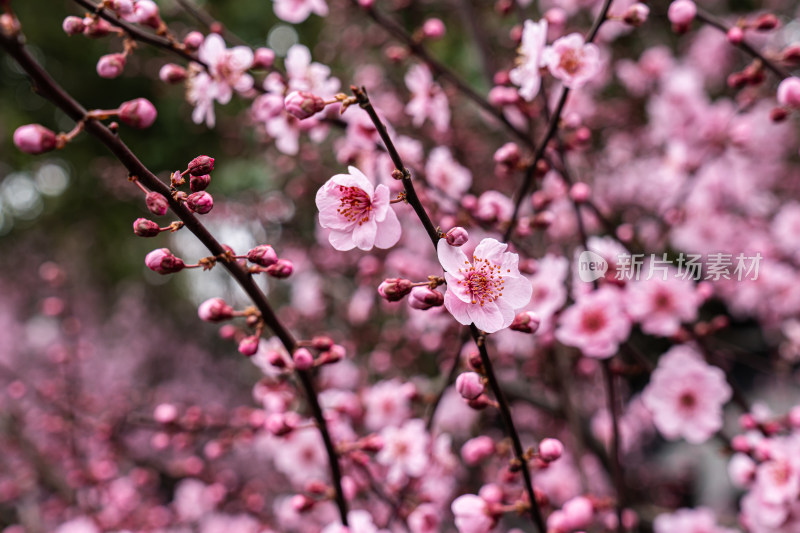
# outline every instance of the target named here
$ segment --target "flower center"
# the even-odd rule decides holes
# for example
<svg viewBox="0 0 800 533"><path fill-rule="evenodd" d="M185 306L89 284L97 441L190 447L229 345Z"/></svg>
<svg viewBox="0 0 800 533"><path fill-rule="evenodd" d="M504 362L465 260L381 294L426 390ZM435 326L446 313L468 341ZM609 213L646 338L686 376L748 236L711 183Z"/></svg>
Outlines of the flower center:
<svg viewBox="0 0 800 533"><path fill-rule="evenodd" d="M606 323L606 318L602 310L592 309L583 314L581 322L582 329L590 333L596 333L605 327Z"/></svg>
<svg viewBox="0 0 800 533"><path fill-rule="evenodd" d="M341 195L340 200L340 206L336 211L350 222L356 222L360 225L369 220L372 208L371 200L364 190L354 186L349 187L341 186L336 186Z"/></svg>
<svg viewBox="0 0 800 533"><path fill-rule="evenodd" d="M560 57L559 67L571 75L575 75L580 70L581 64L581 57L577 51L573 50L568 50Z"/></svg>
<svg viewBox="0 0 800 533"><path fill-rule="evenodd" d="M459 273L463 274L464 278L457 281L457 284L467 289L471 296L471 304L479 304L483 307L485 303L490 303L500 298L503 294L504 281L500 272L500 266L491 264L488 260L475 257L475 265L470 265L468 261L465 261L469 268L459 269Z"/></svg>
<svg viewBox="0 0 800 533"><path fill-rule="evenodd" d="M659 292L654 299L654 305L657 310L668 310L672 307L672 303L671 298L669 294L664 292Z"/></svg>
<svg viewBox="0 0 800 533"><path fill-rule="evenodd" d="M684 392L679 398L679 403L683 408L687 409L691 409L696 406L697 400L694 394L690 392Z"/></svg>

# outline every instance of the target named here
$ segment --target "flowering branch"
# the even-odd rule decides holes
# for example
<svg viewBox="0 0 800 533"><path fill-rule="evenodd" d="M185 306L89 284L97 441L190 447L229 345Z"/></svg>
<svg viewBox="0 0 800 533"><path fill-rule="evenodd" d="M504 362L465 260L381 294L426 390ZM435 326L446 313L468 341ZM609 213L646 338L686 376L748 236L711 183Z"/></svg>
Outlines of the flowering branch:
<svg viewBox="0 0 800 533"><path fill-rule="evenodd" d="M156 177L110 129L93 117L58 84L29 53L19 35L10 36L0 33L0 45L28 74L37 92L63 111L75 121L84 123L84 130L95 137L106 146L138 181L150 190L161 194L167 199L169 207L183 223L214 256L226 256L226 250L184 204L174 199L169 187ZM325 446L329 461L336 502L342 523L347 525L347 506L341 484L341 472L337 456L309 371L297 370L297 376L304 391ZM289 353L294 353L297 341L276 315L263 293L250 274L235 261L222 261L223 265L247 294L261 313L262 320L280 340Z"/></svg>

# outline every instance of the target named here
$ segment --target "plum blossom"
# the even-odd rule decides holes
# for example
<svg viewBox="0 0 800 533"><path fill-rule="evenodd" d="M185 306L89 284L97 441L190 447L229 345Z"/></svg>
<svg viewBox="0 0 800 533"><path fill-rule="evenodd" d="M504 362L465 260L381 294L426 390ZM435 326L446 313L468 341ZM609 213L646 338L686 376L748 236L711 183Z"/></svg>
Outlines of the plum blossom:
<svg viewBox="0 0 800 533"><path fill-rule="evenodd" d="M451 509L455 517L455 525L460 533L487 533L494 527L496 520L490 516L487 502L479 496L471 494L465 494L457 498L452 502Z"/></svg>
<svg viewBox="0 0 800 533"><path fill-rule="evenodd" d="M447 290L445 297L445 306L458 322L465 325L473 324L489 334L509 326L514 320L516 311L529 303L531 297L532 289L530 282L520 274L518 266L519 255L507 251L508 245L491 238L480 241L473 254L473 262L470 262L461 248L450 246L444 238L438 242L437 249L439 261L446 272Z"/></svg>
<svg viewBox="0 0 800 533"><path fill-rule="evenodd" d="M411 415L410 398L414 391L413 385L403 383L398 380L387 380L375 384L364 393L363 402L366 408L365 425L371 430L375 430L390 426L396 426L402 424Z"/></svg>
<svg viewBox="0 0 800 533"><path fill-rule="evenodd" d="M405 108L406 113L412 117L412 124L416 127L421 126L426 119L430 120L438 132L446 132L450 122L450 111L447 96L439 85L435 83L429 67L425 65L419 64L412 67L405 76L405 83L412 95L411 99Z"/></svg>
<svg viewBox="0 0 800 533"><path fill-rule="evenodd" d="M352 510L347 513L348 527L344 526L338 521L327 526L323 529L321 533L389 533L384 530L379 530L375 524L372 516L367 510Z"/></svg>
<svg viewBox="0 0 800 533"><path fill-rule="evenodd" d="M703 299L693 282L689 279L683 279L676 276L677 269L668 268L666 278L656 276L649 278L636 280L626 286L625 293L626 310L633 320L640 322L642 330L646 333L664 336L674 335L679 330L681 322L690 322L696 320L698 313L698 308L701 304Z"/></svg>
<svg viewBox="0 0 800 533"><path fill-rule="evenodd" d="M320 212L319 220L321 227L330 229L329 240L334 249L346 251L357 247L362 250L368 250L375 246L379 248L389 248L398 242L401 235L401 227L396 215L390 206L388 187L382 184L375 187L359 169L350 166L347 174L338 174L329 179L316 193L316 204Z"/></svg>
<svg viewBox="0 0 800 533"><path fill-rule="evenodd" d="M527 19L524 24L521 43L518 51L517 66L509 72L509 80L519 87L519 95L527 101L532 101L539 91L541 84L540 68L544 65L543 60L547 37L548 24L545 18L536 23Z"/></svg>
<svg viewBox="0 0 800 533"><path fill-rule="evenodd" d="M429 184L445 193L446 195L457 198L461 196L468 191L472 183L472 174L467 168L459 164L453 157L450 151L447 147L440 146L433 149L430 153L425 168L425 173Z"/></svg>
<svg viewBox="0 0 800 533"><path fill-rule="evenodd" d="M666 513L658 515L653 524L654 533L671 533L675 532L688 533L736 533L737 530L729 528L722 527L717 524L716 518L712 510L704 507L700 507L693 509L684 508L679 509L672 513Z"/></svg>
<svg viewBox="0 0 800 533"><path fill-rule="evenodd" d="M631 323L623 308L620 290L610 286L605 286L595 291L579 296L575 304L566 309L560 317L555 335L561 343L579 348L585 356L597 358L609 358L615 354L621 342L626 339L630 331Z"/></svg>
<svg viewBox="0 0 800 533"><path fill-rule="evenodd" d="M208 127L215 127L214 100L224 105L230 102L234 90L238 92L244 92L253 88L253 77L246 73L253 63L253 51L247 46L238 46L227 50L224 39L216 33L207 36L198 51L198 58L208 65L208 72L195 65L194 74L189 80L187 95L188 100L195 106L192 116L193 121L198 124L205 121Z"/></svg>
<svg viewBox="0 0 800 533"><path fill-rule="evenodd" d="M726 381L724 372L719 368L708 365L694 348L686 345L680 345L672 348L659 359L658 366L651 376L651 381L642 393L642 398L645 405L653 414L653 423L662 435L669 439L685 438L688 442L696 444L704 442L723 426L722 407L732 397L732 390Z"/></svg>
<svg viewBox="0 0 800 533"><path fill-rule="evenodd" d="M574 89L580 88L598 72L600 64L600 52L598 47L591 43L585 43L583 36L578 33L573 33L557 40L543 52L543 61L550 71L552 75L562 81L565 86Z"/></svg>
<svg viewBox="0 0 800 533"><path fill-rule="evenodd" d="M323 17L327 15L329 11L325 0L273 0L273 8L276 16L285 21L294 24L302 22L305 20L313 13Z"/></svg>
<svg viewBox="0 0 800 533"><path fill-rule="evenodd" d="M419 418L406 421L401 427L390 427L384 428L381 434L384 443L383 447L376 457L377 463L390 467L386 478L391 483L396 483L403 480L404 476L415 477L421 476L427 470L429 459L429 454L428 450L430 439L425 427L425 422Z"/></svg>

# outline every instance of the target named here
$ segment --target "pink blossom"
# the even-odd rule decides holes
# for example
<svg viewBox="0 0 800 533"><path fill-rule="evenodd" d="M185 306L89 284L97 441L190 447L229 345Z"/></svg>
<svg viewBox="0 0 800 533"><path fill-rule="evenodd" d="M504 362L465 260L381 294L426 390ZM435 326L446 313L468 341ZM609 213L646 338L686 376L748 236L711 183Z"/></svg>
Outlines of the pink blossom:
<svg viewBox="0 0 800 533"><path fill-rule="evenodd" d="M471 439L464 444L461 449L461 456L465 463L471 466L475 465L494 454L496 450L496 446L494 441L490 436L483 435L478 437Z"/></svg>
<svg viewBox="0 0 800 533"><path fill-rule="evenodd" d="M437 533L440 531L441 517L440 519L441 512L436 506L430 503L422 503L413 510L409 515L407 521L411 533Z"/></svg>
<svg viewBox="0 0 800 533"><path fill-rule="evenodd" d="M509 80L520 88L519 95L527 101L532 101L539 91L541 84L540 68L544 65L544 54L546 45L548 25L545 18L536 23L527 19L524 24L521 44L518 50L517 66L509 72Z"/></svg>
<svg viewBox="0 0 800 533"><path fill-rule="evenodd" d="M329 179L316 193L316 204L319 210L319 222L322 227L330 229L329 240L334 249L346 251L357 247L362 250L368 250L375 246L379 248L388 248L396 244L401 235L401 225L389 203L389 189L384 185L379 185L375 188L361 171L352 166L348 168L348 174L338 174Z"/></svg>
<svg viewBox="0 0 800 533"><path fill-rule="evenodd" d="M790 77L781 81L777 90L777 100L780 105L795 109L800 109L800 78L796 77Z"/></svg>
<svg viewBox="0 0 800 533"><path fill-rule="evenodd" d="M600 63L600 52L598 47L591 43L585 43L582 35L578 33L573 33L557 40L544 51L543 60L553 76L562 81L565 86L574 89L580 88L593 77L599 71Z"/></svg>
<svg viewBox="0 0 800 533"><path fill-rule="evenodd" d="M400 425L410 417L410 396L413 391L413 385L401 383L398 379L380 381L365 391L363 399L366 410L364 423L368 429L375 430L390 426Z"/></svg>
<svg viewBox="0 0 800 533"><path fill-rule="evenodd" d="M445 295L445 306L458 322L465 325L472 323L481 330L491 333L507 327L513 322L516 310L522 308L530 301L532 289L529 281L520 274L518 266L519 255L507 251L508 245L491 238L487 238L481 241L475 249L472 264L461 248L450 246L445 239L440 239L437 246L438 258L444 270L447 283L447 291Z"/></svg>
<svg viewBox="0 0 800 533"><path fill-rule="evenodd" d="M253 61L253 51L247 46L238 46L227 50L224 40L217 34L211 34L206 37L198 52L198 58L209 66L209 71L199 70L190 78L187 99L196 106L191 117L195 123L206 122L207 126L213 127L215 123L214 106L214 100L224 105L230 102L234 90L238 92L244 92L250 90L253 86L253 79L247 72Z"/></svg>
<svg viewBox="0 0 800 533"><path fill-rule="evenodd" d="M666 279L658 275L633 281L625 287L625 303L627 312L633 320L640 322L642 331L646 333L663 336L672 336L679 330L681 322L691 322L697 319L698 313L698 308L702 303L703 299L692 280L678 277L674 268L670 267L667 271Z"/></svg>
<svg viewBox="0 0 800 533"><path fill-rule="evenodd" d="M338 79L330 77L330 67L317 62L312 62L311 53L307 47L297 44L289 48L284 62L288 79L288 90L307 91L326 99L333 96L339 89L340 83ZM275 90L275 82L270 82L268 90Z"/></svg>
<svg viewBox="0 0 800 533"><path fill-rule="evenodd" d="M642 395L645 406L652 412L654 424L661 434L669 439L684 438L694 444L704 442L723 426L722 407L730 399L732 392L721 369L708 365L693 348L685 345L680 345L672 348L659 359L659 363Z"/></svg>
<svg viewBox="0 0 800 533"><path fill-rule="evenodd" d="M736 533L735 529L722 527L717 524L716 518L712 510L704 507L699 507L695 509L682 508L672 513L664 513L657 516L653 524L654 533Z"/></svg>
<svg viewBox="0 0 800 533"><path fill-rule="evenodd" d="M274 0L273 7L276 16L281 19L292 24L296 24L304 21L313 13L323 17L327 15L329 11L325 0Z"/></svg>
<svg viewBox="0 0 800 533"><path fill-rule="evenodd" d="M618 349L619 344L627 338L630 331L631 323L623 308L620 290L610 286L604 286L597 290L578 297L576 303L566 309L560 317L555 335L561 343L579 348L585 356L599 358L608 358L614 355Z"/></svg>
<svg viewBox="0 0 800 533"><path fill-rule="evenodd" d="M405 83L412 95L411 99L405 109L406 113L412 117L412 124L416 127L420 127L426 119L431 121L438 132L446 132L450 122L450 111L447 96L439 85L434 82L431 70L425 65L419 64L412 67L405 76Z"/></svg>
<svg viewBox="0 0 800 533"><path fill-rule="evenodd" d="M564 451L564 446L558 439L550 438L546 438L541 441L539 445L539 455L544 461L549 462L555 461L561 457Z"/></svg>
<svg viewBox="0 0 800 533"><path fill-rule="evenodd" d="M452 503L451 510L455 517L455 524L459 533L487 533L494 527L496 520L490 516L488 506L485 500L476 495L470 494L465 494L455 499Z"/></svg>
<svg viewBox="0 0 800 533"><path fill-rule="evenodd" d="M467 168L459 164L453 157L449 149L441 146L433 149L430 153L425 168L425 172L428 183L448 196L456 198L464 194L470 187L472 183L472 174Z"/></svg>
<svg viewBox="0 0 800 533"><path fill-rule="evenodd" d="M383 447L376 457L378 463L389 467L387 478L390 484L400 482L405 476L414 477L422 476L428 467L429 459L429 454L428 450L430 439L425 427L425 421L420 419L407 420L401 427L388 427L383 429L380 434L384 443Z"/></svg>

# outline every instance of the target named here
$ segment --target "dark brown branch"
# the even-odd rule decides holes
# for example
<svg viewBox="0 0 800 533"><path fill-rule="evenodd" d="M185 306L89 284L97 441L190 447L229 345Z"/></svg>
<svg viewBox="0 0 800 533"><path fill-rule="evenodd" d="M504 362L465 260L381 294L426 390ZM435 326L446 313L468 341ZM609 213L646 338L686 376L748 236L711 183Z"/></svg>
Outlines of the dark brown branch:
<svg viewBox="0 0 800 533"><path fill-rule="evenodd" d="M612 436L609 454L611 459L612 474L617 495L616 512L618 522L617 531L621 533L624 531L623 518L623 511L626 501L624 481L620 457L620 447L619 416L617 405L617 398L613 372L610 366L610 360L605 360L602 364L603 371L607 396L608 407L612 422Z"/></svg>
<svg viewBox="0 0 800 533"><path fill-rule="evenodd" d="M169 187L160 180L137 158L119 137L98 120L87 117L87 111L57 84L29 53L19 38L0 35L0 44L9 54L29 75L35 89L41 96L50 101L76 122L85 121L85 130L105 145L125 167L131 175L135 176L148 189L162 194L167 198L171 209L191 232L201 241L214 256L222 256L226 251L189 209L173 198ZM297 341L277 317L266 298L250 274L235 261L220 261L248 295L260 312L267 327L278 337L289 353L294 351ZM341 473L336 454L321 407L318 402L311 375L308 371L298 371L297 376L303 388L324 443L329 458L332 480L336 494L336 501L342 523L347 525L347 506L341 486Z"/></svg>

